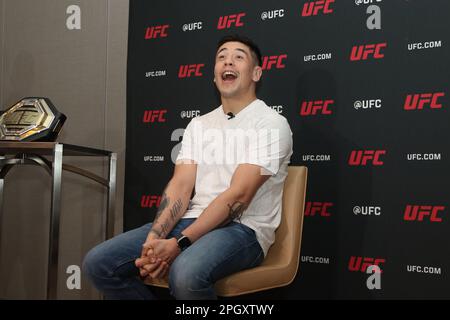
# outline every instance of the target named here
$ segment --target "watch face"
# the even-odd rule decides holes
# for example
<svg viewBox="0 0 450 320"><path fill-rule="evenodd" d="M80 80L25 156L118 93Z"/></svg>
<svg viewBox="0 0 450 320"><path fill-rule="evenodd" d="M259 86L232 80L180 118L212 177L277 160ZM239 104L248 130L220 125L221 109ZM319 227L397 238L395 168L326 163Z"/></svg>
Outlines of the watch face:
<svg viewBox="0 0 450 320"><path fill-rule="evenodd" d="M59 131L66 118L64 115L58 112L49 99L35 97L37 98L25 98L15 104L4 112L0 117L0 140L19 141L46 140L51 140Z"/></svg>
<svg viewBox="0 0 450 320"><path fill-rule="evenodd" d="M179 238L177 242L178 242L178 245L182 251L191 245L191 242L188 237L183 235L181 238Z"/></svg>

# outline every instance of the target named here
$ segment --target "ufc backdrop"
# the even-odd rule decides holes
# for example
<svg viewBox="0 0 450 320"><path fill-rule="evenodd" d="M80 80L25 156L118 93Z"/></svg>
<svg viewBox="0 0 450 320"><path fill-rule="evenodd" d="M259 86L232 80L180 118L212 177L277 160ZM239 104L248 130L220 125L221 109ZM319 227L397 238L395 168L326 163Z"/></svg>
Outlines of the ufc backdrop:
<svg viewBox="0 0 450 320"><path fill-rule="evenodd" d="M237 33L249 36L260 46L264 57L262 83L257 96L288 119L293 133L294 149L291 164L308 166L309 173L300 264L297 277L289 286L244 297L290 299L359 299L450 298L450 211L449 74L450 1L407 0L243 1L134 1L130 2L127 110L127 138L124 228L129 230L153 220L164 188L172 174L184 129L192 118L207 113L221 104L213 83L213 73L216 43L224 34ZM375 274L369 265L377 265L382 273Z"/></svg>

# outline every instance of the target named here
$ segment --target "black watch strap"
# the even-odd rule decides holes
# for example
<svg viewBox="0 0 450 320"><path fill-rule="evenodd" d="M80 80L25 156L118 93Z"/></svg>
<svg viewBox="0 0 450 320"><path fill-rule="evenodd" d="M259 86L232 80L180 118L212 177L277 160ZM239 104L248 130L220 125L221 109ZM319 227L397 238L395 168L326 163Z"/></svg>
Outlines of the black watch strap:
<svg viewBox="0 0 450 320"><path fill-rule="evenodd" d="M181 250L182 251L183 251L187 248L192 244L189 238L181 233L176 237L177 243L178 245Z"/></svg>

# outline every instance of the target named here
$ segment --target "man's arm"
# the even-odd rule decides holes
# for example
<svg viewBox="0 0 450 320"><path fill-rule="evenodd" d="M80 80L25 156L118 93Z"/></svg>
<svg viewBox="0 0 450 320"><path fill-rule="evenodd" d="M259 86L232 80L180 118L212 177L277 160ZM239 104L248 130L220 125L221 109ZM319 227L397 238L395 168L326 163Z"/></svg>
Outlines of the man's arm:
<svg viewBox="0 0 450 320"><path fill-rule="evenodd" d="M193 162L185 160L176 164L174 174L164 191L162 197L158 211L146 240L142 247L141 257L136 260L136 265L140 270L140 275L144 277L150 274L153 277L163 276L168 268L168 262L156 256L150 243L153 239L165 239L168 234L183 215L187 209L190 199L191 194L195 184L197 165Z"/></svg>
<svg viewBox="0 0 450 320"><path fill-rule="evenodd" d="M193 163L185 164L178 163L175 167L174 174L163 193L158 210L151 229L150 234L153 234L153 238L161 239L165 239L170 232L186 211L190 200L191 194L195 184L197 165Z"/></svg>
<svg viewBox="0 0 450 320"><path fill-rule="evenodd" d="M257 191L270 177L270 175L262 175L260 166L249 164L240 164L235 171L231 180L230 187L222 193L215 199L211 203L193 223L183 231L183 234L189 238L192 243L208 232L241 216L250 203Z"/></svg>

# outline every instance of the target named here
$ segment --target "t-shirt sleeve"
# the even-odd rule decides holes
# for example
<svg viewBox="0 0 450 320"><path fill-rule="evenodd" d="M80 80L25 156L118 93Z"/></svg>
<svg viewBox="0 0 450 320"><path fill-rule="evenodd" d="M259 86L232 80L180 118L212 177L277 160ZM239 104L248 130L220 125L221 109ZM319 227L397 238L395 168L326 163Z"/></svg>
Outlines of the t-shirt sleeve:
<svg viewBox="0 0 450 320"><path fill-rule="evenodd" d="M195 129L196 125L195 122L195 118L190 121L184 132L180 151L177 157L176 162L190 160L194 161L198 164L198 154L197 156L198 151L195 147L195 140L196 138L195 133Z"/></svg>
<svg viewBox="0 0 450 320"><path fill-rule="evenodd" d="M274 118L266 118L262 120L257 124L257 128L255 134L248 134L248 148L242 163L247 163L257 165L263 168L262 173L268 175L276 175L280 167L284 161L289 160L292 153L292 133L289 125L286 119L282 116Z"/></svg>

